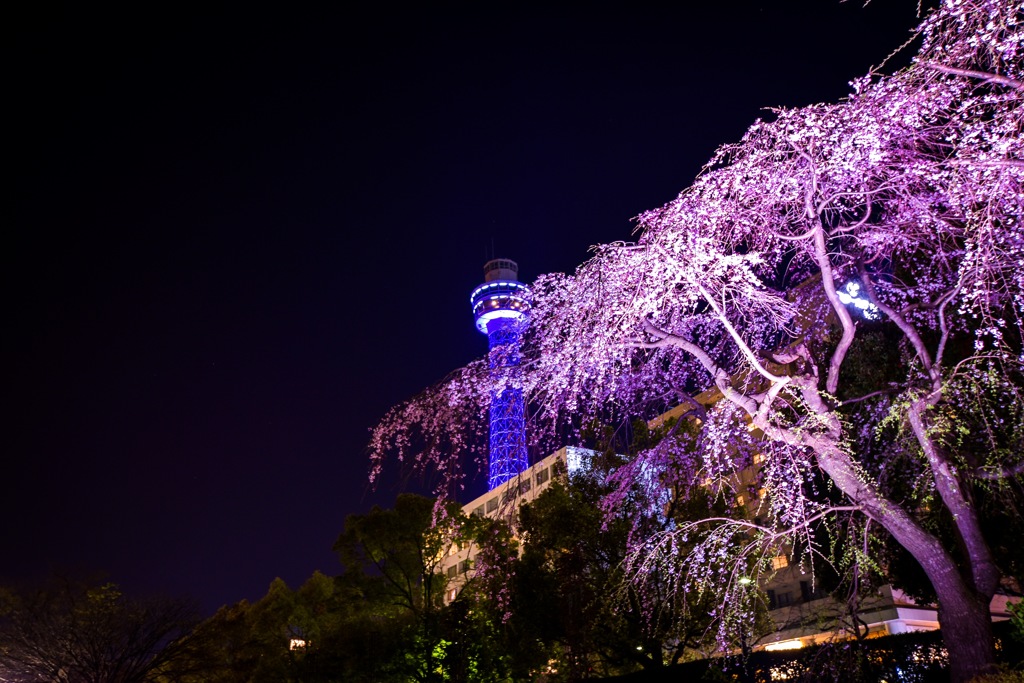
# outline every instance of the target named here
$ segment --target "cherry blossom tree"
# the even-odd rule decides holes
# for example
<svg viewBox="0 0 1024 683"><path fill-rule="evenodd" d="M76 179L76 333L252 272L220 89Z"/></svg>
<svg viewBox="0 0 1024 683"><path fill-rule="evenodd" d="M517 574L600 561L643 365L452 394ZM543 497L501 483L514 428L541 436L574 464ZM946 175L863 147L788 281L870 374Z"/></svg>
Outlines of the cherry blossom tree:
<svg viewBox="0 0 1024 683"><path fill-rule="evenodd" d="M872 73L854 82L852 93L843 102L780 110L754 123L739 142L721 147L692 185L667 205L640 215L637 241L603 245L572 275L544 275L533 286L535 301L523 340L521 375L488 379L486 360L471 364L388 414L373 434L374 477L388 453L415 467L439 470L442 488L458 480L468 452L478 456L489 393L515 383L530 398L533 440L565 441L586 422L639 415L648 418L673 405L687 405L703 426L696 447L680 448L668 437L616 475L662 488L661 496L685 495L685 484L715 485L762 455L762 523L738 520L675 525L636 548L630 568L639 583L647 571L673 569L680 578L679 589L714 586L739 606L748 602L750 578L783 543L821 552L820 525L836 514L856 515L866 527L883 528L919 562L935 591L954 681L965 681L989 668L994 658L989 606L1001 576L978 514L977 499L1023 474L1024 386L1022 382L1024 287L1024 11L1015 0L946 0L918 26L921 47L910 66L891 74ZM850 362L869 334L882 330L899 348L897 367L875 386L865 386L863 366ZM922 511L938 507L949 514L956 541L950 546L921 522ZM709 407L691 397L711 387L723 399ZM720 615L723 633L741 621L741 612Z"/></svg>

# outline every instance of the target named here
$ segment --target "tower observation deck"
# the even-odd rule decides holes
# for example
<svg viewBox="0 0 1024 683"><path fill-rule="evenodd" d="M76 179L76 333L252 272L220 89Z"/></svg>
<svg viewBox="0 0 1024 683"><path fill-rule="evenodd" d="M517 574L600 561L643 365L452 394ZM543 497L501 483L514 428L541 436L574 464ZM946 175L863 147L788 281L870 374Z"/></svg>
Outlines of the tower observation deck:
<svg viewBox="0 0 1024 683"><path fill-rule="evenodd" d="M492 379L514 378L519 366L519 339L528 317L530 306L530 291L518 278L518 265L509 259L494 259L484 264L485 282L474 290L470 298L477 329L488 336L490 353L490 370ZM492 391L490 410L488 488L494 489L528 468L525 428L525 405L522 389L514 387L506 387Z"/></svg>

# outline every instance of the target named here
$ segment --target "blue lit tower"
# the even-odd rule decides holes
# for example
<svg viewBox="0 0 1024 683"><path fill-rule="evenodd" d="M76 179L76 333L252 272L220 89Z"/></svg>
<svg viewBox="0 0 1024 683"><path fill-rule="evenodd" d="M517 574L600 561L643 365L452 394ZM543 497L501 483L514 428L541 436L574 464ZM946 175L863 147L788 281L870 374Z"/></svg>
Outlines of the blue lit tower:
<svg viewBox="0 0 1024 683"><path fill-rule="evenodd" d="M476 327L489 337L491 378L498 379L503 375L516 372L519 364L519 336L528 316L530 305L530 293L528 288L518 280L518 264L507 259L494 259L484 264L485 282L472 292L471 301ZM525 428L525 408L522 390L517 387L492 392L490 410L489 461L488 487L494 489L528 468Z"/></svg>

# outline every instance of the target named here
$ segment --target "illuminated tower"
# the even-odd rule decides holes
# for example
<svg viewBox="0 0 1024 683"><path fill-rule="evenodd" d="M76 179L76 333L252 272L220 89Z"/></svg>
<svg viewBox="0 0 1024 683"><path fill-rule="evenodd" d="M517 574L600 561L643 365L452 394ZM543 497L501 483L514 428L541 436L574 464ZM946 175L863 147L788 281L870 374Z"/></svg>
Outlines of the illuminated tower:
<svg viewBox="0 0 1024 683"><path fill-rule="evenodd" d="M527 319L530 306L530 293L528 288L518 280L518 265L509 259L494 259L484 264L485 282L472 292L471 301L476 327L489 338L491 376L495 379L507 374L516 373L519 363L519 337ZM522 390L518 388L506 388L492 393L490 409L489 458L488 487L492 490L528 468L525 428L525 408Z"/></svg>

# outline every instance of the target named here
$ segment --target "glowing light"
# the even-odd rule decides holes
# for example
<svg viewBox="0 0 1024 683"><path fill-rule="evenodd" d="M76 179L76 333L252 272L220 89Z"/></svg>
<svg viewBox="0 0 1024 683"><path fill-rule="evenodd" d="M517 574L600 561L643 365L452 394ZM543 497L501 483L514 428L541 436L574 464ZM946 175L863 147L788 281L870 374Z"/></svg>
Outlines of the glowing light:
<svg viewBox="0 0 1024 683"><path fill-rule="evenodd" d="M867 299L861 295L860 284L856 282L849 282L843 290L838 290L837 294L841 302L845 305L852 305L856 308L861 311L864 317L869 320L878 320L881 316L879 309Z"/></svg>
<svg viewBox="0 0 1024 683"><path fill-rule="evenodd" d="M500 289L506 291L510 295L516 293L525 297L529 297L529 288L524 284L514 281L494 281L482 285L474 289L470 297L471 304L475 304L477 298L485 294L489 296L496 296L496 294L487 290Z"/></svg>
<svg viewBox="0 0 1024 683"><path fill-rule="evenodd" d="M768 651L779 651L800 649L804 647L804 643L798 639L792 639L773 643L766 645L764 649Z"/></svg>
<svg viewBox="0 0 1024 683"><path fill-rule="evenodd" d="M525 318L525 314L521 311L505 309L497 309L493 310L489 310L479 315L476 320L476 325L479 330L486 334L488 325L491 321L501 319L509 319L520 320Z"/></svg>

